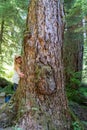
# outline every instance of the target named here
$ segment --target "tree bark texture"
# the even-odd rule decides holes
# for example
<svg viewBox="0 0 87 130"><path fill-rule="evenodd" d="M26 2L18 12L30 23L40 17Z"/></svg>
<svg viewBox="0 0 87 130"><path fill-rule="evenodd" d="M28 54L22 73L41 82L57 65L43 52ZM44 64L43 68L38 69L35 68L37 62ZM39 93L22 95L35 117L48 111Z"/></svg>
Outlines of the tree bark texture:
<svg viewBox="0 0 87 130"><path fill-rule="evenodd" d="M25 79L21 81L19 87L21 89L21 93L24 93L19 100L20 100L21 103L25 99L24 108L25 112L21 118L20 123L19 122L20 126L24 130L70 130L70 118L68 110L67 101L64 89L64 88L63 65L62 60L63 36L64 27L63 20L64 13L63 12L63 3L60 2L60 0L34 0L30 1L28 14L27 23L27 30L24 37L24 51L23 62L24 60L23 67L25 75Z"/></svg>

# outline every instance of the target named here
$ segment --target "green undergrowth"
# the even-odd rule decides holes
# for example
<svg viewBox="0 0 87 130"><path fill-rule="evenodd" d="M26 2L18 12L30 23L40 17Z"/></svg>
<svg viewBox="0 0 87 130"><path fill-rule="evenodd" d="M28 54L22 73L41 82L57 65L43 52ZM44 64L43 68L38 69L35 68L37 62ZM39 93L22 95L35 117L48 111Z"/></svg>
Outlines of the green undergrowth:
<svg viewBox="0 0 87 130"><path fill-rule="evenodd" d="M71 116L72 120L72 122L71 126L72 130L84 130L84 125L83 124L75 114L71 109L72 108L69 108L69 112ZM72 101L71 103L73 103Z"/></svg>
<svg viewBox="0 0 87 130"><path fill-rule="evenodd" d="M13 94L14 93L13 86L11 85L9 85L4 88L0 88L0 93L4 92L6 94Z"/></svg>
<svg viewBox="0 0 87 130"><path fill-rule="evenodd" d="M85 86L83 85L80 86L76 88L68 87L67 86L66 90L68 101L73 103L73 107L74 106L74 102L75 102L81 106L81 108L85 109L86 111L87 109L87 103L86 105L87 99L87 88L85 84ZM80 120L70 108L70 114L72 118L73 122L72 120L72 130L84 130L84 127L87 127L87 122L83 120L83 121Z"/></svg>
<svg viewBox="0 0 87 130"><path fill-rule="evenodd" d="M0 77L0 93L4 92L6 94L13 94L14 92L13 87L13 83L9 81L4 78Z"/></svg>
<svg viewBox="0 0 87 130"><path fill-rule="evenodd" d="M86 98L87 96L87 87L82 86L82 87L79 88L79 92L82 93Z"/></svg>
<svg viewBox="0 0 87 130"><path fill-rule="evenodd" d="M69 101L74 101L80 104L82 104L86 102L87 100L87 87L81 86L80 86L76 88L68 87L66 87L66 91L67 97Z"/></svg>

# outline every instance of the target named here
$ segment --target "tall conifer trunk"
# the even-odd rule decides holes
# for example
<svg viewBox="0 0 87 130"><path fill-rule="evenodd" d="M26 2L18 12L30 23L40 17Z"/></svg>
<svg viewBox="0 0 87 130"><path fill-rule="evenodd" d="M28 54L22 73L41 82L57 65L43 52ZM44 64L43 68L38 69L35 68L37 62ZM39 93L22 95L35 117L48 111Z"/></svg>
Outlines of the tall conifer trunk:
<svg viewBox="0 0 87 130"><path fill-rule="evenodd" d="M78 30L83 27L82 23L81 14L81 8L83 7L79 7L79 10L76 6L76 12L74 12L74 13L70 15L68 11L70 9L74 10L73 9L73 2L67 1L66 4L66 13L68 16L66 18L66 23L67 21L65 32L64 48L64 62L65 70L66 84L68 84L68 87L71 83L72 88L78 87L80 82L78 82L78 80L81 81L82 79L82 75L81 71L82 73L83 63L83 41L84 43L83 38L83 32ZM77 77L76 75L77 72Z"/></svg>
<svg viewBox="0 0 87 130"><path fill-rule="evenodd" d="M19 90L21 91L20 95L19 102L22 102L25 98L25 102L22 106L24 105L24 110L26 110L22 117L20 121L20 126L25 130L70 130L70 118L68 113L68 109L66 96L64 91L64 87L63 68L62 58L63 34L64 26L62 21L64 13L63 12L63 4L59 1L61 0L34 0L30 1L29 9L27 21L27 30L25 34L24 41L24 56L23 58L24 62L23 67L25 74L25 78L20 83ZM23 95L24 92L24 97Z"/></svg>
<svg viewBox="0 0 87 130"><path fill-rule="evenodd" d="M2 52L2 45L3 37L4 25L4 21L3 18L1 24L0 37L0 55Z"/></svg>

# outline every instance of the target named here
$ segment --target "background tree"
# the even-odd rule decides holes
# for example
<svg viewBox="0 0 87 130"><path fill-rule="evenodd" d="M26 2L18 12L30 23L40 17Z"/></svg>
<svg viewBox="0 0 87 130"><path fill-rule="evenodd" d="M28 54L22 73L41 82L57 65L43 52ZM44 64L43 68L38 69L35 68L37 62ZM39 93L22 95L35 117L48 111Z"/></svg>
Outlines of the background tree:
<svg viewBox="0 0 87 130"><path fill-rule="evenodd" d="M83 29L82 31L83 25L82 21L83 19L82 10L82 6L81 1L75 1L69 2L71 1L65 1L66 23L65 33L64 48L64 61L65 69L66 85L70 86L69 85L74 88L78 88L76 87L79 86L81 82L82 78L83 59L83 43L84 45Z"/></svg>

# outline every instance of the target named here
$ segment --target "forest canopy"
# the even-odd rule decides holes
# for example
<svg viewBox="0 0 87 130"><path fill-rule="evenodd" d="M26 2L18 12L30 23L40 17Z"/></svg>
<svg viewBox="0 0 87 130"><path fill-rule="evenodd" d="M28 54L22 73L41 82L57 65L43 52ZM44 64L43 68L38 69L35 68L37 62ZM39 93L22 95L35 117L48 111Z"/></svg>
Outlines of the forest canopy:
<svg viewBox="0 0 87 130"><path fill-rule="evenodd" d="M29 0L20 0L22 1L14 0L0 0L0 76L5 76L5 77L7 76L5 72L7 68L12 66L13 59L15 54L21 54L22 52L23 36L25 29L26 25L26 21L28 8ZM9 77L8 75L7 79Z"/></svg>

